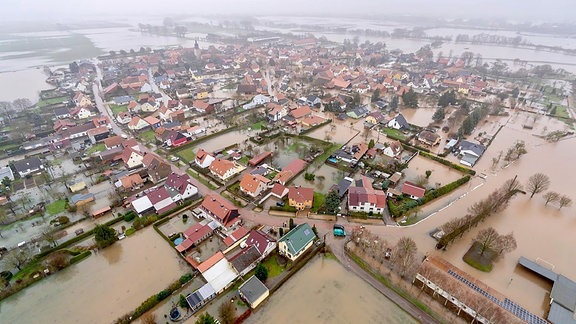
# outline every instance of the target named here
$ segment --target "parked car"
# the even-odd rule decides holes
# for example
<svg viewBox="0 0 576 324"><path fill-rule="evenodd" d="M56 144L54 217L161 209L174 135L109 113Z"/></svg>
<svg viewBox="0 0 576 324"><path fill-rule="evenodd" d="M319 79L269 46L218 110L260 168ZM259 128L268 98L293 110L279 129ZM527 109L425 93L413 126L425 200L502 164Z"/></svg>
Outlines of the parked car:
<svg viewBox="0 0 576 324"><path fill-rule="evenodd" d="M277 203L276 201L276 205L279 207L284 207L285 205L286 204L282 201L278 201Z"/></svg>

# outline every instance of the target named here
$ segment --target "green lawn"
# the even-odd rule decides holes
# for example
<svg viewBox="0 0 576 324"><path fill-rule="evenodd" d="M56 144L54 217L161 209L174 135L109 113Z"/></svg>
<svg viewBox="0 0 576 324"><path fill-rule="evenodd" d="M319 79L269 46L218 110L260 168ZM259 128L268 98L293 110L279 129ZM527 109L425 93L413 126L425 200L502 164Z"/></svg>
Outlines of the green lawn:
<svg viewBox="0 0 576 324"><path fill-rule="evenodd" d="M144 141L150 143L155 143L156 141L155 134L154 130L148 130L138 134L138 137Z"/></svg>
<svg viewBox="0 0 576 324"><path fill-rule="evenodd" d="M104 143L97 143L87 150L86 153L89 155L97 152L101 152L107 149Z"/></svg>
<svg viewBox="0 0 576 324"><path fill-rule="evenodd" d="M69 100L70 99L66 96L62 96L62 97L51 98L51 99L40 100L37 105L39 108L43 108L43 107L64 102Z"/></svg>
<svg viewBox="0 0 576 324"><path fill-rule="evenodd" d="M563 106L557 106L556 109L556 111L554 115L555 117L564 118L569 118L569 113L568 115L567 107Z"/></svg>
<svg viewBox="0 0 576 324"><path fill-rule="evenodd" d="M277 276L281 274L285 269L285 268L278 264L277 260L276 255L277 254L273 253L263 262L263 264L266 268L268 271L268 278L272 278Z"/></svg>
<svg viewBox="0 0 576 324"><path fill-rule="evenodd" d="M324 194L316 192L314 192L314 196L313 205L311 210L314 212L316 212L324 205L326 197Z"/></svg>
<svg viewBox="0 0 576 324"><path fill-rule="evenodd" d="M180 157L183 160L188 163L192 161L194 161L196 154L194 151L194 148L191 147L177 152L176 155Z"/></svg>
<svg viewBox="0 0 576 324"><path fill-rule="evenodd" d="M492 270L493 263L497 256L495 252L489 249L487 249L481 253L482 246L479 242L474 242L470 248L463 257L464 261L471 266L481 271L488 272Z"/></svg>
<svg viewBox="0 0 576 324"><path fill-rule="evenodd" d="M250 126L251 129L256 130L261 130L263 126L264 127L266 126L266 122L263 121L259 121L261 122L258 122Z"/></svg>
<svg viewBox="0 0 576 324"><path fill-rule="evenodd" d="M127 105L122 105L110 104L109 106L115 116L121 112L125 112L129 109L127 109Z"/></svg>
<svg viewBox="0 0 576 324"><path fill-rule="evenodd" d="M66 201L62 199L61 199L53 202L46 206L46 210L49 215L55 215L65 211L66 203Z"/></svg>
<svg viewBox="0 0 576 324"><path fill-rule="evenodd" d="M406 136L399 130L394 129L385 127L382 130L387 136L393 139L404 140L406 140Z"/></svg>
<svg viewBox="0 0 576 324"><path fill-rule="evenodd" d="M248 156L243 156L237 161L241 164L245 166L247 165L250 159Z"/></svg>

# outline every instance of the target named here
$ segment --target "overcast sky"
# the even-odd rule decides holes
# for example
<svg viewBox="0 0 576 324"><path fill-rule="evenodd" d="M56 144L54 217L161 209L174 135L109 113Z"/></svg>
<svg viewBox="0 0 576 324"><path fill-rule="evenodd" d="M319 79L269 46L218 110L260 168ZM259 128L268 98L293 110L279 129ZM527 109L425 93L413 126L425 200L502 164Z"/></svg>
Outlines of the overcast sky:
<svg viewBox="0 0 576 324"><path fill-rule="evenodd" d="M213 15L217 14L228 15L256 15L355 16L363 15L378 16L401 15L443 17L450 18L460 17L467 18L503 18L516 21L551 22L570 22L575 21L576 0L358 0L354 1L344 0L211 0L204 1L193 0L0 0L0 9L3 21L10 20L43 20L62 21L72 17L83 20L100 19L104 15L140 17L181 14L198 15Z"/></svg>

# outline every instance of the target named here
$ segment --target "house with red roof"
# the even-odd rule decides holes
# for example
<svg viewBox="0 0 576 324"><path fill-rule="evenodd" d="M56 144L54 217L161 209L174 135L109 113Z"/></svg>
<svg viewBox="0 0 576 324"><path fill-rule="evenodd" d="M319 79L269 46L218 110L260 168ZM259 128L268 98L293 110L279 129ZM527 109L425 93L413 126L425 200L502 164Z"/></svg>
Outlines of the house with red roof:
<svg viewBox="0 0 576 324"><path fill-rule="evenodd" d="M261 194L265 190L267 189L268 184L270 181L269 179L261 175L257 174L254 175L246 173L243 176L240 182L240 191L254 198Z"/></svg>
<svg viewBox="0 0 576 324"><path fill-rule="evenodd" d="M174 248L180 253L186 253L190 248L194 248L203 241L209 238L213 235L213 228L211 228L210 224L203 225L199 223L197 223L192 226L183 232L185 238L183 242Z"/></svg>
<svg viewBox="0 0 576 324"><path fill-rule="evenodd" d="M424 197L426 190L426 189L415 184L407 181L403 183L402 191L401 189L402 194L407 195L412 199L416 200Z"/></svg>
<svg viewBox="0 0 576 324"><path fill-rule="evenodd" d="M215 194L208 194L204 199L200 207L203 214L206 218L216 221L219 225L224 228L229 229L235 225L240 222L240 215L238 209L232 204L227 200L219 195Z"/></svg>
<svg viewBox="0 0 576 324"><path fill-rule="evenodd" d="M151 189L146 195L152 204L157 214L161 214L177 207L176 203L174 201L168 192L164 187L157 187L159 188Z"/></svg>
<svg viewBox="0 0 576 324"><path fill-rule="evenodd" d="M289 206L295 207L297 210L301 210L312 207L313 203L314 196L314 192L313 188L308 188L297 186L293 186L289 188L288 196L288 200Z"/></svg>
<svg viewBox="0 0 576 324"><path fill-rule="evenodd" d="M129 129L133 131L137 131L141 130L150 126L150 124L148 123L143 119L138 116L134 116L127 125Z"/></svg>
<svg viewBox="0 0 576 324"><path fill-rule="evenodd" d="M144 156L138 151L137 151L130 147L125 147L121 154L121 158L124 163L126 167L126 168L131 169L141 166Z"/></svg>
<svg viewBox="0 0 576 324"><path fill-rule="evenodd" d="M222 159L216 159L210 164L209 169L211 174L218 179L223 182L225 182L237 174L243 171L245 167L238 164L236 162Z"/></svg>
<svg viewBox="0 0 576 324"><path fill-rule="evenodd" d="M302 106L300 106L297 108L290 111L290 113L295 119L299 119L310 116L312 113L312 111L310 107L306 105Z"/></svg>
<svg viewBox="0 0 576 324"><path fill-rule="evenodd" d="M192 180L188 174L183 174L171 173L167 178L164 185L171 195L174 200L177 201L186 199L192 197L198 193L197 187L193 185Z"/></svg>
<svg viewBox="0 0 576 324"><path fill-rule="evenodd" d="M271 194L276 197L280 199L281 199L287 194L289 190L283 185L279 183L275 183L272 188Z"/></svg>
<svg viewBox="0 0 576 324"><path fill-rule="evenodd" d="M110 149L118 147L120 147L123 140L120 136L112 136L114 137L109 137L103 140L106 149Z"/></svg>
<svg viewBox="0 0 576 324"><path fill-rule="evenodd" d="M159 127L160 127L161 121L157 118L151 115L146 117L145 116L144 121L146 122L153 128L151 129L155 129Z"/></svg>
<svg viewBox="0 0 576 324"><path fill-rule="evenodd" d="M307 164L306 162L300 159L295 159L286 166L274 177L273 181L285 185L291 179L297 175L302 171L303 171Z"/></svg>
<svg viewBox="0 0 576 324"><path fill-rule="evenodd" d="M350 186L348 190L348 207L350 211L378 214L383 214L386 207L386 195L385 191L373 189L370 181L367 177L363 176L360 180L356 180L354 186Z"/></svg>
<svg viewBox="0 0 576 324"><path fill-rule="evenodd" d="M215 157L210 153L201 148L197 151L194 162L196 165L203 169L208 168L215 159Z"/></svg>
<svg viewBox="0 0 576 324"><path fill-rule="evenodd" d="M229 248L236 245L239 241L248 235L249 232L250 231L243 226L240 226L237 230L228 235L223 241L225 245Z"/></svg>

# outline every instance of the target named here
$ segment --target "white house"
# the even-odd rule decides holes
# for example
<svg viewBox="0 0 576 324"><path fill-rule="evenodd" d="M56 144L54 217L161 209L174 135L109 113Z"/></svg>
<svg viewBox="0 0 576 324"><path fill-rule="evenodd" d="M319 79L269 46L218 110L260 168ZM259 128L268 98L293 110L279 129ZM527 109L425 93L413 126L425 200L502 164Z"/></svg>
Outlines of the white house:
<svg viewBox="0 0 576 324"><path fill-rule="evenodd" d="M202 149L199 149L196 154L195 160L195 164L204 169L209 167L215 159L215 157L211 154L207 152Z"/></svg>
<svg viewBox="0 0 576 324"><path fill-rule="evenodd" d="M250 103L244 105L243 108L247 110L250 109L254 108L260 105L263 105L269 102L270 102L271 99L267 96L259 94L255 96Z"/></svg>
<svg viewBox="0 0 576 324"><path fill-rule="evenodd" d="M308 249L312 247L314 240L316 237L311 227L306 223L302 223L290 231L279 240L278 245L278 253L288 258L292 261L294 261L300 256L305 253Z"/></svg>
<svg viewBox="0 0 576 324"><path fill-rule="evenodd" d="M387 127L400 130L408 129L411 127L410 126L402 114L398 114L397 116L392 119L387 123Z"/></svg>

